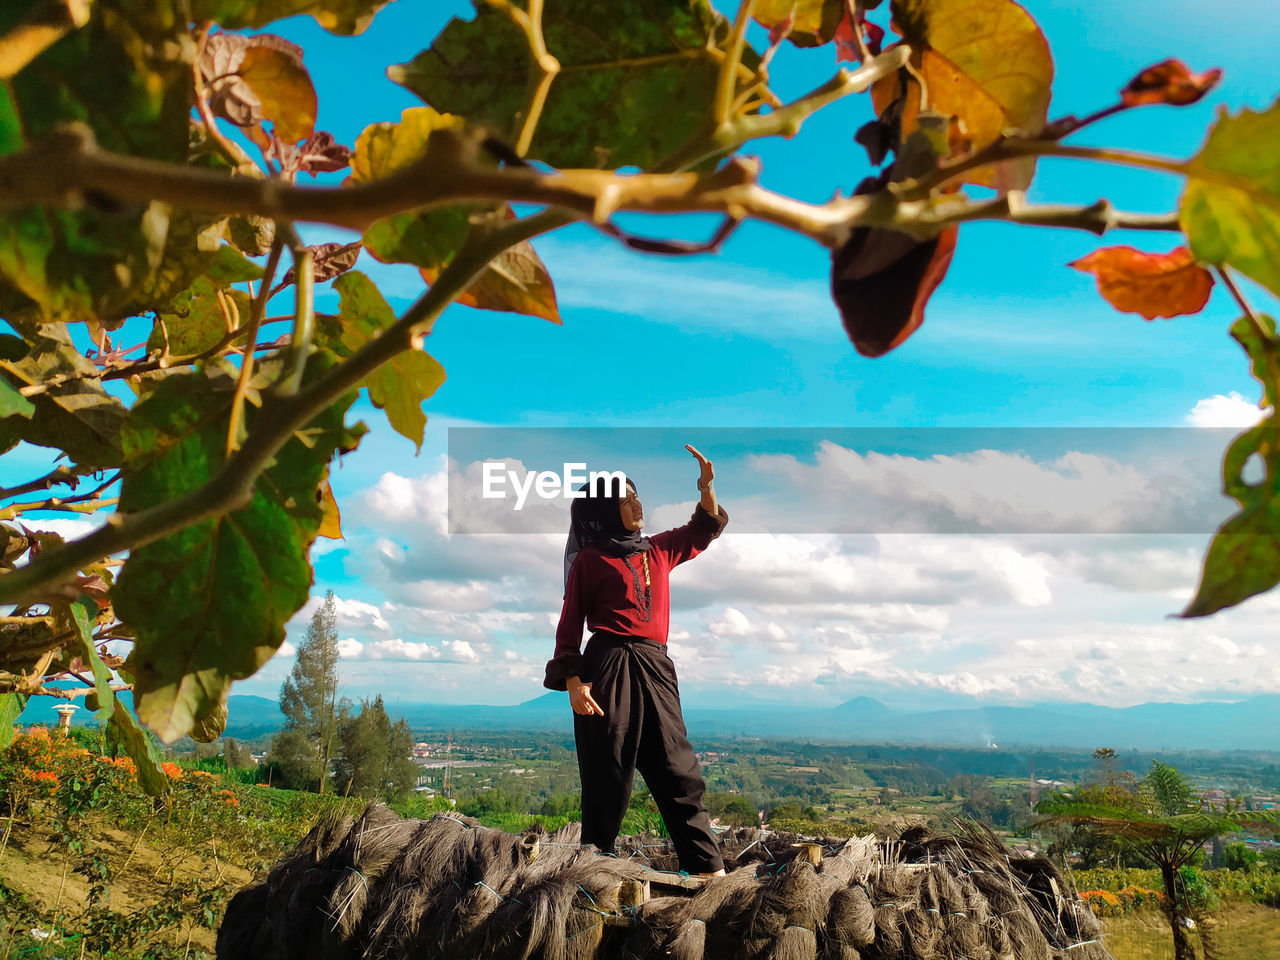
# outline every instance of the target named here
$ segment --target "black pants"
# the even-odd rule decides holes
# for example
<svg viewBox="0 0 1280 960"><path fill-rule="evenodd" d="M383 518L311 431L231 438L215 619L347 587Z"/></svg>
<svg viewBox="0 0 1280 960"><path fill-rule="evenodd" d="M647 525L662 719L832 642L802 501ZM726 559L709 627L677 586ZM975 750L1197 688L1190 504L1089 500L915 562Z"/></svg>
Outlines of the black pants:
<svg viewBox="0 0 1280 960"><path fill-rule="evenodd" d="M605 715L573 715L582 787L582 841L611 854L628 806L634 772L638 769L654 797L675 847L682 869L690 873L715 872L724 866L702 799L706 788L683 721L675 670L664 646L646 640L596 632L585 647L582 681L592 683L591 693Z"/></svg>

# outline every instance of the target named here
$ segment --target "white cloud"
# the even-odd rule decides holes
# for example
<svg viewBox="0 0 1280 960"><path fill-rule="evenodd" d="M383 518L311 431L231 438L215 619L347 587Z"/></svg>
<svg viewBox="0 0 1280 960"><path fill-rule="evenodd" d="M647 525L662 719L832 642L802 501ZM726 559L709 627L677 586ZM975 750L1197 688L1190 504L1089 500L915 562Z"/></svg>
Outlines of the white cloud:
<svg viewBox="0 0 1280 960"><path fill-rule="evenodd" d="M278 650L276 656L283 657L292 657L296 655L297 649L295 646L287 641L283 641Z"/></svg>
<svg viewBox="0 0 1280 960"><path fill-rule="evenodd" d="M736 523L706 553L673 574L670 646L689 703L744 702L756 696L822 705L858 695L913 697L979 696L998 701L1084 700L1110 704L1280 691L1280 643L1271 626L1280 610L1280 594L1268 595L1204 621L1167 620L1189 597L1207 535L967 534L738 534L743 497L726 501ZM518 702L539 696L542 665L550 655L561 602L563 534L452 535L447 532L445 460L431 474L409 478L387 473L347 508L347 573L360 578L360 597L338 597L344 689L357 696L381 691L420 700ZM1075 483L1095 483L1090 504L1116 525L1141 512L1142 472L1096 456L1041 461L990 451L978 457L888 461L886 477L871 477L865 458L843 448L827 450L825 466L846 471L831 478L807 464L788 465L800 490L809 482L817 488L781 508L824 512L823 498L871 494L893 510L940 508L954 517L974 516L1001 496L982 487L1003 470L1050 490L1011 493L1012 510L1070 520L1080 505L1059 503ZM686 521L692 502L646 504L655 531ZM316 596L289 625L295 645L320 598Z"/></svg>
<svg viewBox="0 0 1280 960"><path fill-rule="evenodd" d="M1194 427L1247 428L1253 426L1262 418L1264 411L1254 402L1250 401L1235 390L1226 395L1216 395L1199 400L1185 418L1186 423Z"/></svg>
<svg viewBox="0 0 1280 960"><path fill-rule="evenodd" d="M352 659L360 657L364 649L364 644L352 638L347 638L338 641L336 645L339 657L345 659Z"/></svg>

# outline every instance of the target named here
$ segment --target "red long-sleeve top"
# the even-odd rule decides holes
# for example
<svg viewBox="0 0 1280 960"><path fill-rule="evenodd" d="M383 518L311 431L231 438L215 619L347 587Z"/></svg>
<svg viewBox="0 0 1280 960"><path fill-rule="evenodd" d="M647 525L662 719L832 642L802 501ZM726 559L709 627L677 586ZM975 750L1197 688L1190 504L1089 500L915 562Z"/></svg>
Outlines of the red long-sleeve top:
<svg viewBox="0 0 1280 960"><path fill-rule="evenodd" d="M565 690L568 677L582 675L581 648L584 618L589 629L642 638L664 645L668 640L670 605L669 574L674 567L698 555L718 537L729 519L722 506L715 518L698 504L688 524L649 537L652 548L647 552L650 584L646 587L643 555L639 552L623 558L606 555L594 546L586 545L578 553L569 572L553 657L547 664L544 685L554 690Z"/></svg>

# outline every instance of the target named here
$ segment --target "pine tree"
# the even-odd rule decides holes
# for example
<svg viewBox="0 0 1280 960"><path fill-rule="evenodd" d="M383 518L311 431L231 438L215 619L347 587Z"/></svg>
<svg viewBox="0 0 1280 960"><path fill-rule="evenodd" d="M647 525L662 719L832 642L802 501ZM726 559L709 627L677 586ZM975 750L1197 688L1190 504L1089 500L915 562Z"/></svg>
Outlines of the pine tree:
<svg viewBox="0 0 1280 960"><path fill-rule="evenodd" d="M380 695L371 700L365 700L358 715L345 711L339 727L339 753L335 763L335 786L346 794L390 800L402 799L416 787L418 770L411 758L413 743L412 733L406 721L401 719L392 725Z"/></svg>
<svg viewBox="0 0 1280 960"><path fill-rule="evenodd" d="M335 597L331 589L315 612L297 652L295 663L281 690L281 710L286 719L285 727L273 740L269 757L278 767L284 786L309 789L324 793L337 729L337 638Z"/></svg>

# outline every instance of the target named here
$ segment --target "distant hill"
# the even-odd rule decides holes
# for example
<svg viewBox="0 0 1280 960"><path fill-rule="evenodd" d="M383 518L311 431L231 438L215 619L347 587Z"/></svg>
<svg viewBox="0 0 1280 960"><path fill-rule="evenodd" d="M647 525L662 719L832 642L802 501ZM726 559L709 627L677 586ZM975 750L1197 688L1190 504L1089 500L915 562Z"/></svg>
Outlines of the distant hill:
<svg viewBox="0 0 1280 960"><path fill-rule="evenodd" d="M1090 704L1039 704L1027 706L982 706L918 712L895 711L872 698L858 697L832 708L686 708L685 719L692 736L769 736L837 742L996 747L1033 746L1041 747L1143 749L1280 750L1280 695L1266 695L1236 702L1150 703L1122 709ZM573 728L567 693L551 692L513 706L387 703L391 717L404 717L417 732L544 730L570 735ZM284 723L277 701L263 697L234 694L229 700L228 737L251 738L278 728ZM21 723L56 723L53 700L38 697L20 718ZM77 723L92 722L92 715L82 710L76 717Z"/></svg>
<svg viewBox="0 0 1280 960"><path fill-rule="evenodd" d="M225 735L229 737L248 739L278 729L283 725L284 717L276 700L252 695L232 695L228 701L228 723ZM65 702L49 697L37 697L32 699L18 721L24 725L37 724L56 725L58 718L54 708ZM76 703L82 707L73 716L73 723L80 725L94 722L94 714L82 708L83 699ZM121 701L132 707L132 699L130 691L123 691L117 695Z"/></svg>

